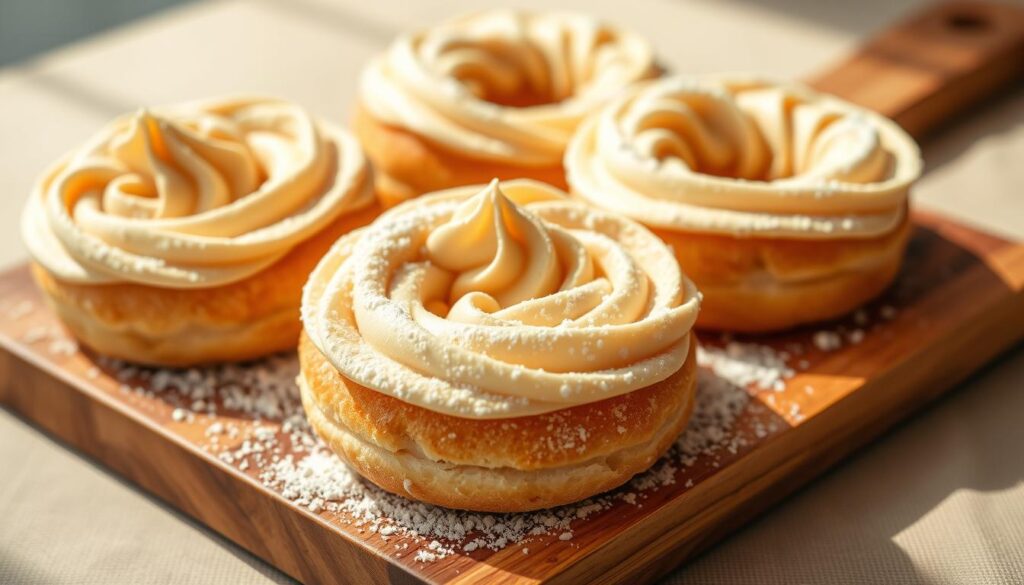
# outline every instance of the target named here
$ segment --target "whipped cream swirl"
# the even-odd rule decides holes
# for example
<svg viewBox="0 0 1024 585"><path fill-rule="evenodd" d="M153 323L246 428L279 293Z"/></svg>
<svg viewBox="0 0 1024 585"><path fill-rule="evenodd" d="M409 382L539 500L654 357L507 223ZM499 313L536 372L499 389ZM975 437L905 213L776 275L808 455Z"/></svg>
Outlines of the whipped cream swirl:
<svg viewBox="0 0 1024 585"><path fill-rule="evenodd" d="M367 207L374 199L366 161L355 139L339 128L316 121L299 106L271 99L231 99L140 111L113 121L81 148L64 157L39 179L22 218L23 237L34 259L55 276L66 281L92 284L130 282L169 288L198 288L218 286L240 280L262 270L345 213Z"/></svg>
<svg viewBox="0 0 1024 585"><path fill-rule="evenodd" d="M643 38L582 15L557 13L537 14L499 9L458 18L420 32L401 36L363 71L360 87L360 103L379 121L411 131L465 156L524 166L559 166L567 143L579 122L630 84L656 74L652 48Z"/></svg>
<svg viewBox="0 0 1024 585"><path fill-rule="evenodd" d="M448 190L414 200L389 211L370 227L342 238L311 275L304 294L302 313L306 333L339 373L361 385L433 411L468 418L504 418L548 412L619 395L654 384L676 372L686 360L700 300L694 285L682 274L670 250L654 235L634 222L568 201L560 191L538 182L519 180Z"/></svg>
<svg viewBox="0 0 1024 585"><path fill-rule="evenodd" d="M893 230L903 221L909 187L918 178L922 165L918 146L897 124L875 113L802 86L734 75L698 78L675 76L651 82L622 97L583 123L565 156L567 175L573 193L602 208L617 211L653 227L674 230L790 238L824 238L875 237Z"/></svg>

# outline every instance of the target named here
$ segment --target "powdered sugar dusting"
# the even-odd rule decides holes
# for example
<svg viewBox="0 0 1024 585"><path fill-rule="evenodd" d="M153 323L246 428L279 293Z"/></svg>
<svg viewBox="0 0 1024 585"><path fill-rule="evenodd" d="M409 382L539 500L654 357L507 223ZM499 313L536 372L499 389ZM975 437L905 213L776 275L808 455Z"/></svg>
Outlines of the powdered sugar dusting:
<svg viewBox="0 0 1024 585"><path fill-rule="evenodd" d="M201 446L222 462L248 474L310 512L327 515L332 521L349 526L360 536L381 538L392 555L426 563L455 554L473 554L531 542L571 542L581 523L617 504L639 509L662 488L676 484L683 470L700 467L705 474L716 468L715 454L734 453L752 439L734 431L735 423L751 407L748 393L738 385L702 369L696 402L690 425L663 459L619 489L572 505L529 513L491 514L454 510L417 502L383 491L355 474L315 436L305 419L295 380L299 370L294 356L276 356L256 363L181 370L141 368L113 360L99 359L98 364L117 379L122 393L144 397L158 397L168 407L167 418L177 423L198 422L205 425ZM587 429L572 429L576 440L586 440ZM693 478L685 479L686 487L693 486ZM702 468L699 462L702 456L709 459Z"/></svg>
<svg viewBox="0 0 1024 585"><path fill-rule="evenodd" d="M699 387L690 423L665 456L619 489L568 506L528 513L492 514L453 510L414 501L383 491L354 473L316 437L305 418L295 380L299 370L295 355L275 356L253 363L178 370L145 368L99 357L86 376L100 384L111 377L123 398L182 432L225 465L248 475L287 499L394 556L413 563L427 563L455 555L484 556L512 545L536 552L550 546L578 546L587 525L606 512L618 518L644 514L665 499L692 488L764 439L804 417L794 396L813 396L814 388L800 381L793 392L781 392L799 372L823 357L810 335L774 345L707 336L698 351ZM58 357L76 349L58 328L24 334ZM856 331L873 332L875 325L858 316L852 329L839 324L835 331L848 343L865 338ZM588 441L588 429L555 424L564 433L551 435L561 443Z"/></svg>
<svg viewBox="0 0 1024 585"><path fill-rule="evenodd" d="M757 389L781 391L785 388L785 380L792 377L796 373L787 364L784 356L766 345L728 341L724 348L702 346L698 348L698 364L712 370L716 375L737 385L743 387L754 385Z"/></svg>
<svg viewBox="0 0 1024 585"><path fill-rule="evenodd" d="M797 369L804 371L815 357L813 338L785 344L779 350L760 343L711 338L698 351L698 391L690 423L665 456L619 489L568 506L528 513L492 514L453 510L414 501L383 491L354 473L316 437L306 420L296 384L298 366L295 356L276 356L255 363L180 370L142 368L111 360L98 359L97 365L116 379L122 395L153 405L154 415L180 425L202 424L202 432L189 435L219 461L249 475L301 507L347 529L359 538L376 541L391 555L416 563L427 563L453 555L484 555L511 546L537 551L549 546L575 546L582 528L606 512L622 516L644 513L644 508L695 486L765 437L778 432L804 415L785 389ZM551 435L561 443L588 441L587 429L557 425L560 434ZM798 395L811 396L814 388L799 383ZM855 331L870 330L869 324L859 317ZM99 379L102 373L93 367L90 378ZM838 333L849 339L849 330Z"/></svg>

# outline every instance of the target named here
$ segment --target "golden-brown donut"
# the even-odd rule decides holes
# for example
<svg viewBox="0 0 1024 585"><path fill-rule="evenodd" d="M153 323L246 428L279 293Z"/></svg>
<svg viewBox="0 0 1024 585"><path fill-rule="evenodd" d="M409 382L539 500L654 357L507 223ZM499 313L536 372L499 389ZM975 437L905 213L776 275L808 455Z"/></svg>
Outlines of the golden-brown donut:
<svg viewBox="0 0 1024 585"><path fill-rule="evenodd" d="M909 235L908 190L921 172L920 154L914 141L894 123L874 113L801 86L733 75L698 78L675 76L644 84L585 121L566 152L566 171L573 194L596 206L624 214L648 226L673 248L682 267L706 296L697 327L748 332L773 331L840 316L878 295L897 275Z"/></svg>
<svg viewBox="0 0 1024 585"><path fill-rule="evenodd" d="M323 439L359 473L389 491L438 505L484 511L522 511L569 503L617 486L651 465L674 441L690 416L695 392L695 339L690 332L699 307L699 296L668 249L657 237L634 222L565 200L559 191L539 183L524 180L454 189L412 200L387 212L371 226L342 238L312 273L303 298L304 335L300 344L300 387L308 419Z"/></svg>
<svg viewBox="0 0 1024 585"><path fill-rule="evenodd" d="M632 82L658 74L649 43L634 34L578 14L491 10L453 19L427 29L399 37L384 54L371 61L361 76L354 128L377 172L377 189L388 206L425 192L501 179L530 178L563 186L562 154L577 123Z"/></svg>
<svg viewBox="0 0 1024 585"><path fill-rule="evenodd" d="M62 322L79 341L98 353L137 363L170 366L186 366L209 363L247 360L295 347L302 326L298 318L302 287L312 269L337 238L372 221L380 212L379 205L374 205L345 215L265 269L245 279L217 287L186 289L163 288L134 283L88 284L60 281L37 263L32 266L33 277Z"/></svg>
<svg viewBox="0 0 1024 585"><path fill-rule="evenodd" d="M697 326L704 329L729 331L762 332L784 330L795 325L826 320L848 313L874 298L887 288L898 273L912 226L906 216L897 229L880 237L866 240L848 239L819 242L762 238L737 238L715 234L687 233L651 229L671 246L682 268L699 286L704 297Z"/></svg>
<svg viewBox="0 0 1024 585"><path fill-rule="evenodd" d="M614 488L651 466L681 434L692 412L696 387L696 344L691 345L690 354L682 368L662 382L622 396L546 414L495 420L471 420L436 413L360 386L334 370L315 346L303 335L299 351L303 371L299 384L308 420L318 435L359 474L392 493L442 506L491 512L512 512L547 508L577 501ZM579 428L586 429L587 441L579 444Z"/></svg>
<svg viewBox="0 0 1024 585"><path fill-rule="evenodd" d="M32 274L57 314L75 337L99 353L138 363L178 366L253 358L296 346L301 327L298 320L302 287L310 271L338 237L373 220L379 214L368 166L356 140L341 129L315 120L294 104L267 99L230 99L144 111L115 120L88 143L61 160L40 179L22 218L23 236L35 261Z"/></svg>

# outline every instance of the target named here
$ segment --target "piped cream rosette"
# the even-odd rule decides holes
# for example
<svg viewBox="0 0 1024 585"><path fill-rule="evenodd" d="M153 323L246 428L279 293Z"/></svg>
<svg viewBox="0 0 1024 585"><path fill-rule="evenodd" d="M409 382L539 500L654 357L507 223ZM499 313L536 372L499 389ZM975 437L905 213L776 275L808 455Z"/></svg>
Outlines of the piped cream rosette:
<svg viewBox="0 0 1024 585"><path fill-rule="evenodd" d="M921 157L915 142L893 122L873 112L796 84L773 82L745 75L701 77L674 76L648 83L620 98L584 123L566 153L566 172L573 192L594 205L623 214L652 227L675 231L802 239L871 238L894 231L904 220L908 190L921 173Z"/></svg>
<svg viewBox="0 0 1024 585"><path fill-rule="evenodd" d="M466 156L520 166L559 166L566 146L579 121L635 81L652 76L656 70L651 46L639 36L583 15L497 10L463 16L413 34L403 35L365 69L360 82L360 104L381 122L410 131Z"/></svg>
<svg viewBox="0 0 1024 585"><path fill-rule="evenodd" d="M367 388L434 412L466 418L505 418L544 413L621 395L662 381L680 369L687 357L700 301L695 287L681 272L670 250L649 231L629 220L568 201L560 191L538 182L518 180L449 190L414 200L385 213L371 226L342 238L313 272L305 290L302 311L304 327L313 344L343 376Z"/></svg>
<svg viewBox="0 0 1024 585"><path fill-rule="evenodd" d="M316 120L295 104L269 99L229 99L142 111L114 120L83 147L64 157L43 176L31 197L22 219L23 237L36 261L57 279L76 284L136 283L166 288L209 288L237 282L259 272L345 214L370 206L374 199L365 159L355 139L337 127Z"/></svg>

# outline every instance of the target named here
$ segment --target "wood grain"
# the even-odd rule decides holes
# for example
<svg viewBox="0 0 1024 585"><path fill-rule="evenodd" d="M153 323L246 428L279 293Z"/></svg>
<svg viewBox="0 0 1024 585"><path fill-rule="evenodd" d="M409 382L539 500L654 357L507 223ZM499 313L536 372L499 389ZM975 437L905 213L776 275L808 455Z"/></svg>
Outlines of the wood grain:
<svg viewBox="0 0 1024 585"><path fill-rule="evenodd" d="M735 426L748 440L735 449L702 456L675 471L673 484L646 492L642 507L621 502L574 524L570 543L549 535L531 538L529 556L519 546L454 555L432 563L416 563L412 554L392 555L395 543L410 544L410 554L425 543L360 531L343 513L309 512L259 481L259 470L227 464L210 453L203 431L212 421L176 421L171 414L179 400L172 391L149 395L123 391L121 382L86 352L66 352L60 327L43 305L23 266L0 276L0 340L0 401L38 426L303 582L467 583L472 582L629 583L650 582L708 546L966 376L1024 336L1024 246L986 234L943 217L916 212L914 234L903 273L885 297L867 307L868 314L879 315L883 306L896 307L896 317L863 324L850 317L825 328L866 331L863 341L832 352L819 352L811 341L815 327L757 340L780 350L800 345L807 364L780 392L758 390ZM815 85L891 115L919 136L999 85L1020 76L1022 31L1020 9L958 2L939 6L879 36L844 64L812 80ZM250 426L254 422L234 413L231 423ZM721 338L704 339L714 346Z"/></svg>
<svg viewBox="0 0 1024 585"><path fill-rule="evenodd" d="M935 5L880 33L843 61L808 79L810 85L875 110L897 121L913 136L920 138L999 90L1024 79L1024 9L1020 5L956 0Z"/></svg>

